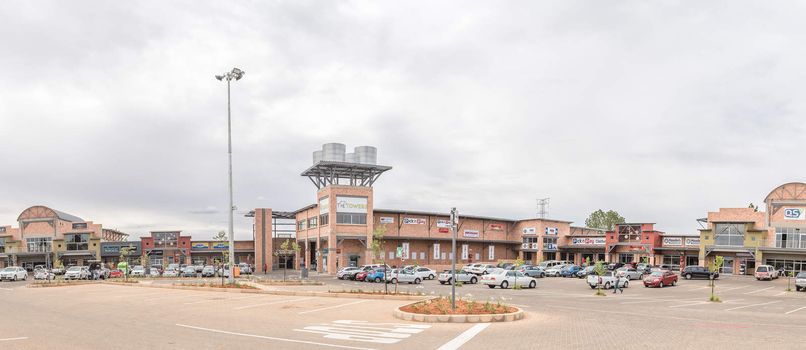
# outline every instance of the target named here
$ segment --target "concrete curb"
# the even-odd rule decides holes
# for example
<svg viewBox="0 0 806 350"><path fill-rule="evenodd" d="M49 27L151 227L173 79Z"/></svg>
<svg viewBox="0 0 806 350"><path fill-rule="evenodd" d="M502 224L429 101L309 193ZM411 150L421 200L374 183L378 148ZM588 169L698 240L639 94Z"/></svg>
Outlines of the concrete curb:
<svg viewBox="0 0 806 350"><path fill-rule="evenodd" d="M26 288L36 288L57 287L67 287L77 285L83 285L94 284L99 283L94 281L79 281L75 282L70 282L48 283L31 283L26 285Z"/></svg>
<svg viewBox="0 0 806 350"><path fill-rule="evenodd" d="M393 315L395 318L407 321L434 323L479 323L502 322L512 322L520 320L524 318L525 314L522 309L515 307L517 311L512 313L502 314L474 315L434 315L420 314L405 312L398 308L394 310Z"/></svg>

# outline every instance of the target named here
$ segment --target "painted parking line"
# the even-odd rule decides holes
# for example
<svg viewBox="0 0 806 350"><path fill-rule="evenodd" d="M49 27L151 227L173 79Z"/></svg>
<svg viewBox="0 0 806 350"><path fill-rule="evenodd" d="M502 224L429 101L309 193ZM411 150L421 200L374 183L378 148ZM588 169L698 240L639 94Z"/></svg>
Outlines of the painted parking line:
<svg viewBox="0 0 806 350"><path fill-rule="evenodd" d="M305 311L298 313L300 315L305 314L322 311L338 308L346 306L353 305L370 301L372 300L361 300L355 302L337 305L323 308Z"/></svg>
<svg viewBox="0 0 806 350"><path fill-rule="evenodd" d="M787 293L786 291L782 292L781 292L773 296L779 296L783 295Z"/></svg>
<svg viewBox="0 0 806 350"><path fill-rule="evenodd" d="M245 309L258 307L279 304L289 302L293 302L302 301L306 300L313 299L313 297L306 297L308 298L290 299L285 299L276 301L257 304L249 305L245 306L235 307L234 310L243 310Z"/></svg>
<svg viewBox="0 0 806 350"><path fill-rule="evenodd" d="M152 293L138 294L124 294L113 296L116 298L139 297L142 297L158 295L163 295L171 293L167 291L163 291L163 292Z"/></svg>
<svg viewBox="0 0 806 350"><path fill-rule="evenodd" d="M800 310L806 309L806 306L804 306L787 312L784 313L786 314L790 314L796 312Z"/></svg>
<svg viewBox="0 0 806 350"><path fill-rule="evenodd" d="M14 289L10 288L0 288L0 290L12 291Z"/></svg>
<svg viewBox="0 0 806 350"><path fill-rule="evenodd" d="M749 292L743 293L744 294L753 294L767 290L774 288L774 286L770 286L770 287L765 288Z"/></svg>
<svg viewBox="0 0 806 350"><path fill-rule="evenodd" d="M700 302L692 303L669 306L671 308L683 307L700 305L709 303L706 301L702 301Z"/></svg>
<svg viewBox="0 0 806 350"><path fill-rule="evenodd" d="M8 341L25 340L29 338L27 337L17 337L13 338L4 338L0 339L0 341Z"/></svg>
<svg viewBox="0 0 806 350"><path fill-rule="evenodd" d="M777 301L768 302L766 303L754 304L736 307L728 309L724 310L726 311L730 311L745 308L757 306L761 306L768 305L781 302L781 300L777 300Z"/></svg>
<svg viewBox="0 0 806 350"><path fill-rule="evenodd" d="M251 295L253 296L248 296L236 298L230 298L212 299L208 299L197 301L184 303L184 305L190 305L206 303L215 302L220 302L237 300L241 300L259 297L263 295Z"/></svg>
<svg viewBox="0 0 806 350"><path fill-rule="evenodd" d="M677 302L694 301L702 299L700 298L696 298L698 299L691 298L693 299L653 299L649 300L633 301L623 302L620 304L637 304L644 303L663 302Z"/></svg>
<svg viewBox="0 0 806 350"><path fill-rule="evenodd" d="M338 320L330 323L324 323L308 326L301 329L294 329L294 331L311 333L324 335L324 338L351 341L387 344L394 344L409 338L413 335L420 333L431 327L430 325L389 323L370 323L366 321L350 320Z"/></svg>
<svg viewBox="0 0 806 350"><path fill-rule="evenodd" d="M491 324L489 323L483 323L475 325L447 343L438 348L437 350L454 350L458 349L463 345L485 329Z"/></svg>
<svg viewBox="0 0 806 350"><path fill-rule="evenodd" d="M210 332L213 333L225 334L253 338L286 342L297 343L311 345L316 345L326 347L360 350L376 350L371 348L357 347L333 344L323 343L293 339L273 337L252 334L233 332L222 330L180 324L176 324L176 326L191 329Z"/></svg>
<svg viewBox="0 0 806 350"><path fill-rule="evenodd" d="M729 291L737 290L740 289L748 287L748 285L744 285L744 286L737 287L724 289L717 288L716 291L722 293Z"/></svg>

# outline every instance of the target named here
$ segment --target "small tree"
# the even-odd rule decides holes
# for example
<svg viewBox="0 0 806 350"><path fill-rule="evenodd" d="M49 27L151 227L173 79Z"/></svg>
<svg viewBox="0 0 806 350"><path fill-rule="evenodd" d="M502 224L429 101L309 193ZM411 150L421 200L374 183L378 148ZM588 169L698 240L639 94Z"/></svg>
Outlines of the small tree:
<svg viewBox="0 0 806 350"><path fill-rule="evenodd" d="M372 242L370 246L373 253L374 260L377 262L378 260L384 267L384 271L386 271L385 256L383 251L384 243L384 236L386 232L386 225L376 226L373 233L373 238ZM384 283L385 287L385 293L388 294L388 284ZM384 272L384 282L386 278L386 272ZM377 257L380 256L380 259Z"/></svg>
<svg viewBox="0 0 806 350"><path fill-rule="evenodd" d="M593 270L594 274L600 277L604 275L607 271L602 261L596 261L595 265ZM599 279L597 279L597 290L596 295L599 296L605 296L606 294L602 292L601 288L601 284Z"/></svg>
<svg viewBox="0 0 806 350"><path fill-rule="evenodd" d="M791 286L791 278L795 276L795 272L794 271L790 271L787 273L788 281L788 286L786 290L787 292L791 292L792 291Z"/></svg>
<svg viewBox="0 0 806 350"><path fill-rule="evenodd" d="M222 252L222 259L219 264L220 269L221 273L221 285L223 286L225 282L224 274L226 266L225 264L228 260L229 256L228 249L224 249ZM213 238L214 241L219 242L228 242L229 240L226 232L222 230L217 233ZM230 273L233 273L233 267L230 267L231 270Z"/></svg>
<svg viewBox="0 0 806 350"><path fill-rule="evenodd" d="M711 293L709 301L716 302L720 301L719 297L714 294L715 284L715 279L714 277L722 266L724 262L723 256L717 255L714 260L714 263L710 267L710 271L711 289Z"/></svg>
<svg viewBox="0 0 806 350"><path fill-rule="evenodd" d="M123 270L124 277L124 281L127 282L128 280L128 257L130 253L130 248L128 247L121 247L120 250L119 262L126 262L126 267L124 271Z"/></svg>

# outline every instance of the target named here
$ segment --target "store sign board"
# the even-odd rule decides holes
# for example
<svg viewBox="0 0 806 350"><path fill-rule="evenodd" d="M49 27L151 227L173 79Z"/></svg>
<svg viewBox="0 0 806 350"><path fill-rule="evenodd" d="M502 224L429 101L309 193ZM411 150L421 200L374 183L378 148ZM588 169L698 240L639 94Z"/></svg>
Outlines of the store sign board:
<svg viewBox="0 0 806 350"><path fill-rule="evenodd" d="M469 230L467 229L463 231L463 237L470 238L477 238L481 235L480 234L478 230Z"/></svg>
<svg viewBox="0 0 806 350"><path fill-rule="evenodd" d="M545 234L548 235L558 235L559 229L554 227L546 227L545 230Z"/></svg>
<svg viewBox="0 0 806 350"><path fill-rule="evenodd" d="M806 219L806 209L800 208L784 208L784 219L787 220L802 220Z"/></svg>
<svg viewBox="0 0 806 350"><path fill-rule="evenodd" d="M390 224L394 223L394 218L392 217L382 217L384 216L380 217L380 223L383 224Z"/></svg>
<svg viewBox="0 0 806 350"><path fill-rule="evenodd" d="M229 247L229 243L227 242L217 242L212 245L213 250L214 249L228 249Z"/></svg>
<svg viewBox="0 0 806 350"><path fill-rule="evenodd" d="M206 243L194 242L191 247L193 248L191 249L208 249L210 248L210 244L205 242Z"/></svg>
<svg viewBox="0 0 806 350"><path fill-rule="evenodd" d="M337 212L342 213L367 213L368 204L367 197L355 197L337 196L336 199Z"/></svg>
<svg viewBox="0 0 806 350"><path fill-rule="evenodd" d="M699 246L700 244L700 238L686 238L685 241L685 245L688 246Z"/></svg>
<svg viewBox="0 0 806 350"><path fill-rule="evenodd" d="M323 214L325 214L329 212L329 197L324 197L319 200L319 209L320 215Z"/></svg>
<svg viewBox="0 0 806 350"><path fill-rule="evenodd" d="M450 228L450 220L448 219L437 219L436 224L437 227L440 228Z"/></svg>
<svg viewBox="0 0 806 350"><path fill-rule="evenodd" d="M468 259L469 246L467 244L463 244L461 248L461 259L465 260Z"/></svg>
<svg viewBox="0 0 806 350"><path fill-rule="evenodd" d="M409 247L409 243L402 243L402 245L400 249L400 257L405 260L409 259L410 253Z"/></svg>
<svg viewBox="0 0 806 350"><path fill-rule="evenodd" d="M448 233L451 231L447 228L438 228L438 232L441 233Z"/></svg>
<svg viewBox="0 0 806 350"><path fill-rule="evenodd" d="M403 224L426 224L426 220L422 218L414 218L406 217L404 218L403 219Z"/></svg>
<svg viewBox="0 0 806 350"><path fill-rule="evenodd" d="M490 224L489 227L490 230L495 231L503 231L504 227L502 224Z"/></svg>
<svg viewBox="0 0 806 350"><path fill-rule="evenodd" d="M682 246L683 242L682 238L678 237L664 237L662 241L663 246Z"/></svg>
<svg viewBox="0 0 806 350"><path fill-rule="evenodd" d="M522 233L525 235L532 235L536 234L536 228L532 227L525 227L527 228L523 228Z"/></svg>
<svg viewBox="0 0 806 350"><path fill-rule="evenodd" d="M439 243L435 243L433 246L433 259L437 260L440 259L441 254L440 249L440 245Z"/></svg>
<svg viewBox="0 0 806 350"><path fill-rule="evenodd" d="M575 237L577 238L572 238L571 243L573 245L600 245L604 246L606 242L605 238L603 237Z"/></svg>

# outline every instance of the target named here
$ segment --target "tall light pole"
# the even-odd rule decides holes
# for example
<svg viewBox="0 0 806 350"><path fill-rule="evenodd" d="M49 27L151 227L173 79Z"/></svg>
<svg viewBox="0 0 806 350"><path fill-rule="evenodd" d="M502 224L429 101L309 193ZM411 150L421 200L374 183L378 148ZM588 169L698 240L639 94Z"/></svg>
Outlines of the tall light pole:
<svg viewBox="0 0 806 350"><path fill-rule="evenodd" d="M232 70L221 75L214 76L220 81L227 80L228 119L228 146L229 168L229 175L228 177L229 187L229 258L230 274L228 280L229 284L234 282L234 233L233 214L235 208L233 202L233 191L232 168L232 153L231 130L231 109L230 84L233 79L237 81L241 79L246 72L234 67Z"/></svg>
<svg viewBox="0 0 806 350"><path fill-rule="evenodd" d="M450 214L450 222L452 234L452 258L451 256L452 263L452 267L451 272L452 276L451 281L451 305L453 312L456 309L455 300L456 269L456 240L458 228L458 213L455 207L452 207Z"/></svg>

